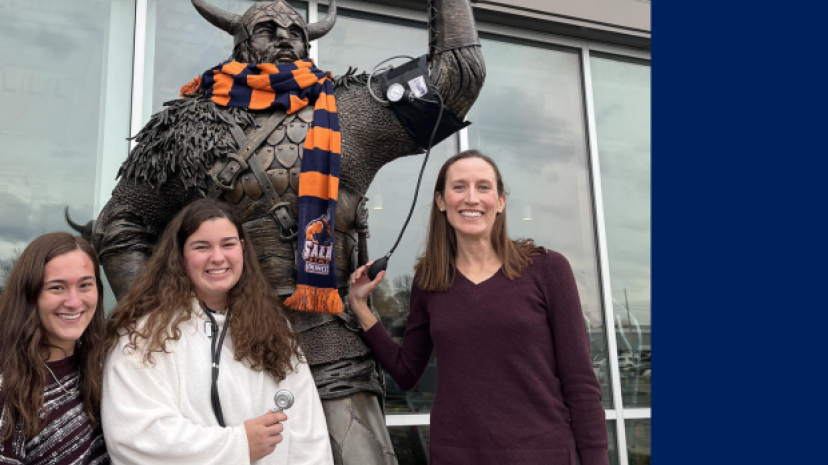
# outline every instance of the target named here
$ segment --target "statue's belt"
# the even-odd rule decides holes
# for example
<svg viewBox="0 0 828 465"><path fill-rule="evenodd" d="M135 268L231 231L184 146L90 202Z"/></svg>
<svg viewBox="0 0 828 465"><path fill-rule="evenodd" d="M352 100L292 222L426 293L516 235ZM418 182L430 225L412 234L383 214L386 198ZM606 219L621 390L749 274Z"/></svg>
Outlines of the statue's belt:
<svg viewBox="0 0 828 465"><path fill-rule="evenodd" d="M256 151L273 131L287 117L286 113L276 112L259 127L247 136L231 116L227 119L231 122L230 131L239 148L239 152L227 154L228 161L225 167L217 174L213 175L214 185L210 188L208 195L213 198L219 198L224 192L232 190L239 174L248 168L252 171L264 194L270 207L269 212L276 221L280 229L279 238L284 241L293 241L298 235L298 225L291 214L288 202L282 202L270 181L267 174L256 156Z"/></svg>

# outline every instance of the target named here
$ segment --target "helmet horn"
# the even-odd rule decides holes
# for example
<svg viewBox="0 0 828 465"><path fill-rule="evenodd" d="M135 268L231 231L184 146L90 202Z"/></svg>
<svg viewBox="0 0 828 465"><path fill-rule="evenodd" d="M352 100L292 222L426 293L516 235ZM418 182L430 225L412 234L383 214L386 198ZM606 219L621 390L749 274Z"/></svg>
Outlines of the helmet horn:
<svg viewBox="0 0 828 465"><path fill-rule="evenodd" d="M83 232L84 230L84 226L80 226L82 225L76 223L70 218L69 213L69 207L65 205L65 219L72 229L78 232Z"/></svg>
<svg viewBox="0 0 828 465"><path fill-rule="evenodd" d="M335 0L330 0L328 11L326 17L322 20L307 26L309 36L308 40L312 41L320 38L327 34L333 27L335 23L337 11L336 8Z"/></svg>
<svg viewBox="0 0 828 465"><path fill-rule="evenodd" d="M241 15L233 14L220 9L209 4L203 0L191 0L193 5L202 17L216 27L232 35L236 34L241 23L240 19Z"/></svg>
<svg viewBox="0 0 828 465"><path fill-rule="evenodd" d="M92 237L95 225L95 220L90 221L84 226L74 222L69 215L69 208L68 204L65 208L65 219L71 228L76 231L85 239L90 242L92 242Z"/></svg>

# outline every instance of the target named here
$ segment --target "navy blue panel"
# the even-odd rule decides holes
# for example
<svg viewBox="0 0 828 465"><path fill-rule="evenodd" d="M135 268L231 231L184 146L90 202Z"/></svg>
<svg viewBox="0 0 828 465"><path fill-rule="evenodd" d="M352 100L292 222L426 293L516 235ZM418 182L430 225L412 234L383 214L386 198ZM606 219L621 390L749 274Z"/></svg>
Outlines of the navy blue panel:
<svg viewBox="0 0 828 465"><path fill-rule="evenodd" d="M704 463L822 463L826 409L819 380L824 363L826 322L825 265L828 261L824 224L826 175L825 110L828 106L823 75L825 3L787 4L720 2L709 8L691 8L676 2L654 2L652 164L653 349L659 368L653 391L653 454L677 465ZM695 446L688 446L687 438L695 438Z"/></svg>

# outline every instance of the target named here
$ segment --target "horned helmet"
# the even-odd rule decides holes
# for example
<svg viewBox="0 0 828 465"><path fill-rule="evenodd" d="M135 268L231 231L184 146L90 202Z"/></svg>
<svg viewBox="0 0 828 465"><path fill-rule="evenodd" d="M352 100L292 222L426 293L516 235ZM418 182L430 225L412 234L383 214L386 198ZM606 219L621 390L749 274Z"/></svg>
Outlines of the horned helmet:
<svg viewBox="0 0 828 465"><path fill-rule="evenodd" d="M306 46L312 41L321 38L332 29L336 20L336 9L335 0L331 0L328 12L325 18L313 24L307 24L302 16L284 0L279 0L272 2L258 2L253 5L242 15L230 13L213 6L202 0L192 0L193 5L202 17L215 26L234 36L234 46L248 39L256 25L264 22L271 21L284 28L295 26L301 29L304 35Z"/></svg>

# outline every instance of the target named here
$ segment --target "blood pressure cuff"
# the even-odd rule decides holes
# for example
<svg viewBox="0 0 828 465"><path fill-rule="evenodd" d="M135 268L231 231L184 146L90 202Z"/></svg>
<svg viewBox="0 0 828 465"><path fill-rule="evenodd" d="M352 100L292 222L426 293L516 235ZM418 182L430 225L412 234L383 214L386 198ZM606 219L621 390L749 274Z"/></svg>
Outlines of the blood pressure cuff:
<svg viewBox="0 0 828 465"><path fill-rule="evenodd" d="M390 107L402 125L418 146L425 150L429 149L429 142L440 111L441 106L437 97L434 93L427 66L426 55L383 73L380 85L383 97L387 99L387 89L395 83L401 84L406 91L406 96L396 102L390 102ZM461 121L449 108L444 107L439 127L434 137L433 147L459 130L471 124L471 122ZM419 98L410 100L408 96L408 92Z"/></svg>

